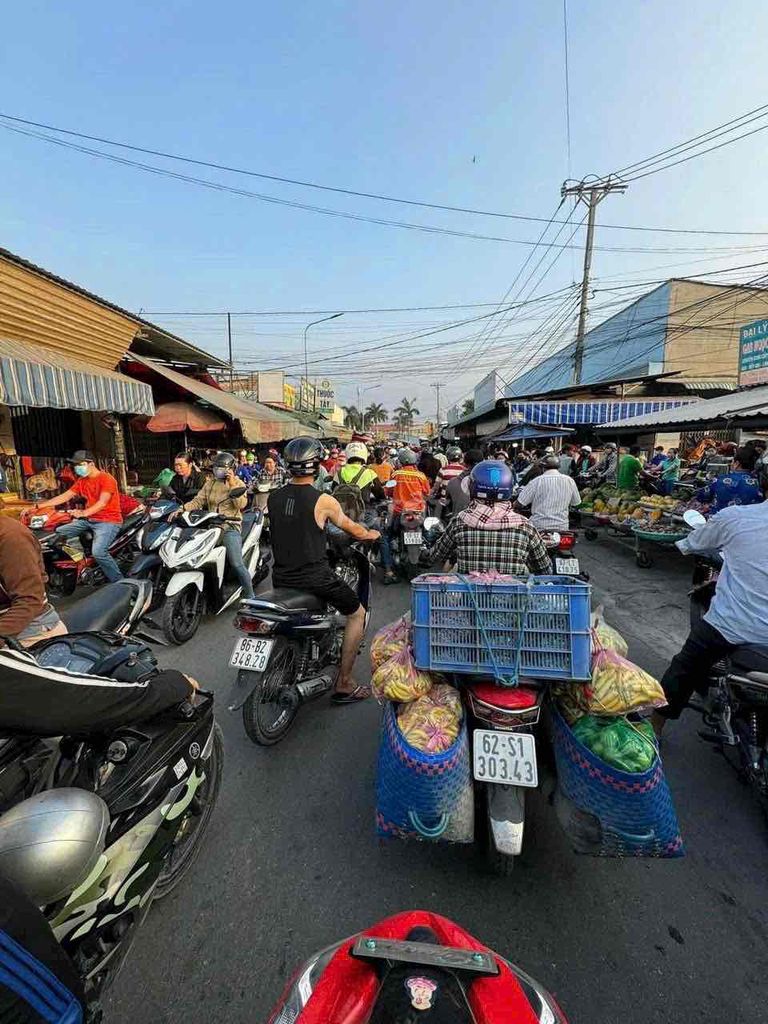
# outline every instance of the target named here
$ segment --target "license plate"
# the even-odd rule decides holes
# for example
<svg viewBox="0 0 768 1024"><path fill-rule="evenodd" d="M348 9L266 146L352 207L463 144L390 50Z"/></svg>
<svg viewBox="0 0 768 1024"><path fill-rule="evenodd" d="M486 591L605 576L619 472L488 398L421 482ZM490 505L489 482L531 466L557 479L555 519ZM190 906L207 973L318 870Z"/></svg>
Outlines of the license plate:
<svg viewBox="0 0 768 1024"><path fill-rule="evenodd" d="M526 733L503 732L491 730L475 730L473 736L473 772L475 780L527 787L537 787L538 779L535 740L533 735Z"/></svg>
<svg viewBox="0 0 768 1024"><path fill-rule="evenodd" d="M555 570L557 574L572 575L578 575L580 571L579 560L575 558L555 558Z"/></svg>
<svg viewBox="0 0 768 1024"><path fill-rule="evenodd" d="M421 545L422 541L422 535L421 531L416 531L412 532L404 532L403 538L405 545Z"/></svg>
<svg viewBox="0 0 768 1024"><path fill-rule="evenodd" d="M232 653L229 664L239 669L254 671L264 671L267 666L275 641L245 637L238 640Z"/></svg>

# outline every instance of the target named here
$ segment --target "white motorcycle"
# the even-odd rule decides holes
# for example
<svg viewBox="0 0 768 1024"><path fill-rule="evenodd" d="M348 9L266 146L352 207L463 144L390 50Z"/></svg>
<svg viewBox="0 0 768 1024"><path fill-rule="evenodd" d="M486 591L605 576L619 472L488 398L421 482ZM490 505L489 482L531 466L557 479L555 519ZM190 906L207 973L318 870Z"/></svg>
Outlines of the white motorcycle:
<svg viewBox="0 0 768 1024"><path fill-rule="evenodd" d="M164 588L161 627L168 642L181 645L194 635L204 614L209 611L219 614L239 599L242 588L237 580L228 570L222 538L228 523L239 521L226 517L219 511L192 511L182 512L160 550L160 557L169 576ZM243 560L255 586L268 576L271 557L261 549L260 540L264 524L263 512L258 509L244 513L241 528ZM239 497L246 488L237 488L230 492L230 497Z"/></svg>

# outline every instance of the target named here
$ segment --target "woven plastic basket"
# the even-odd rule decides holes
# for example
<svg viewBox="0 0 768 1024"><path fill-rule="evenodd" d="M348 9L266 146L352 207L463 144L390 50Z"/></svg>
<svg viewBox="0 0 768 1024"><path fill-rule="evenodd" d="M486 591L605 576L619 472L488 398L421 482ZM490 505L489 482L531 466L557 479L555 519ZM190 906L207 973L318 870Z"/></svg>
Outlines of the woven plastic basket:
<svg viewBox="0 0 768 1024"><path fill-rule="evenodd" d="M414 658L417 667L433 671L493 675L503 672L537 678L589 680L591 659L590 634L590 584L574 580L566 582L559 576L539 576L512 582L475 582L449 575L444 580L420 576L412 581L412 631Z"/></svg>
<svg viewBox="0 0 768 1024"><path fill-rule="evenodd" d="M674 858L684 856L683 843L671 795L659 756L645 773L626 773L609 765L580 743L556 709L552 708L553 741L558 775L558 794L556 808L559 819L577 852L612 857Z"/></svg>
<svg viewBox="0 0 768 1024"><path fill-rule="evenodd" d="M393 703L387 702L384 709L377 774L377 831L380 836L461 842L472 842L474 838L474 794L471 774L466 721L462 725L457 741L445 752L434 754L425 753L408 744L399 729Z"/></svg>

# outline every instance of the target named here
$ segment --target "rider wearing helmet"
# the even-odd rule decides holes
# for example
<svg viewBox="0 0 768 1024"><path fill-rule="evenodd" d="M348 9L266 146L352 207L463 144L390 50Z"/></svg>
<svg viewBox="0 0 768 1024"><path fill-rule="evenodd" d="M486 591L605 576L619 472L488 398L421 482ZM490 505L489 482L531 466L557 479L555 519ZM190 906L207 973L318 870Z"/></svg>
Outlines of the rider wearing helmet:
<svg viewBox="0 0 768 1024"><path fill-rule="evenodd" d="M248 497L244 494L233 498L230 492L245 486L236 473L237 463L236 457L227 452L217 452L212 461L213 476L207 480L195 497L181 506L184 511L198 510L217 511L228 520L235 521L222 523L221 543L225 549L227 562L240 583L242 590L241 599L253 598L254 594L251 575L243 560L241 528L243 510L247 507ZM169 518L174 518L180 513L174 513Z"/></svg>
<svg viewBox="0 0 768 1024"><path fill-rule="evenodd" d="M366 698L371 693L367 688L354 684L352 671L365 628L365 610L355 592L334 573L328 560L325 527L329 522L357 540L378 541L379 533L355 522L345 515L338 501L332 495L321 493L313 486L322 457L322 445L316 438L301 436L289 441L283 452L291 482L269 494L268 505L274 563L272 578L274 586L299 589L313 594L326 601L347 617L339 672L332 700L336 703L350 703Z"/></svg>
<svg viewBox="0 0 768 1024"><path fill-rule="evenodd" d="M511 469L502 461L486 460L476 464L469 476L470 505L455 516L428 555L430 561L449 562L460 573L493 571L519 576L525 576L530 572L547 575L551 569L550 557L540 536L528 521L514 511L511 502L514 478Z"/></svg>
<svg viewBox="0 0 768 1024"><path fill-rule="evenodd" d="M334 476L335 482L339 484L355 486L361 491L363 501L367 506L373 499L384 500L386 496L375 468L367 465L369 457L368 447L362 442L352 441L345 447L346 463L338 468Z"/></svg>
<svg viewBox="0 0 768 1024"><path fill-rule="evenodd" d="M395 581L394 564L391 548L391 541L400 530L400 514L407 509L423 511L430 493L430 483L424 473L417 468L417 458L414 452L407 447L401 449L398 456L399 467L393 473L390 484L395 483L389 489L393 500L391 520L388 529L381 539L380 549L382 562L384 569L384 582L387 584Z"/></svg>

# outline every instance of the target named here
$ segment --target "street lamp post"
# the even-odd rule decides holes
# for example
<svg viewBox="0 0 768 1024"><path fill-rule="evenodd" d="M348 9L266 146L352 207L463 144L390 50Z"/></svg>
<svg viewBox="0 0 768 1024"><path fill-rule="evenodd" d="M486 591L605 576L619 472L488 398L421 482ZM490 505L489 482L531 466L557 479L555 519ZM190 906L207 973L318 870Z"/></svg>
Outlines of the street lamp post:
<svg viewBox="0 0 768 1024"><path fill-rule="evenodd" d="M307 336L309 328L318 324L343 316L341 312L311 322L305 326L303 336L304 340L305 386L307 397L307 406L309 406L308 397L309 378L308 373L308 359Z"/></svg>
<svg viewBox="0 0 768 1024"><path fill-rule="evenodd" d="M363 389L359 387L357 389L358 406L361 416L361 431L365 432L365 414L361 397L363 395L368 391L376 389L381 387L381 384L375 384Z"/></svg>

